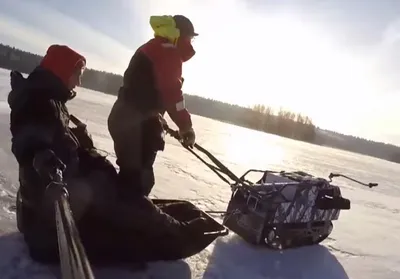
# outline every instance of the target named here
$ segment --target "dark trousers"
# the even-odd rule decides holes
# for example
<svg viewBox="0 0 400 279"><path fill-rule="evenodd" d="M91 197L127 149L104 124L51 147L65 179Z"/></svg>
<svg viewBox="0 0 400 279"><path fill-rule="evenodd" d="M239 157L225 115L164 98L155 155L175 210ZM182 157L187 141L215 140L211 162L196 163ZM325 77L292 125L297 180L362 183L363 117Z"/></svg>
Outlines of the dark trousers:
<svg viewBox="0 0 400 279"><path fill-rule="evenodd" d="M164 149L163 129L158 117L140 118L140 114L133 111L133 109L117 100L113 108L108 119L108 128L114 143L114 150L117 158L116 162L120 169L119 174L119 187L122 192L122 196L134 194L142 194L148 196L152 189L155 183L155 179L153 167L156 157L158 151Z"/></svg>

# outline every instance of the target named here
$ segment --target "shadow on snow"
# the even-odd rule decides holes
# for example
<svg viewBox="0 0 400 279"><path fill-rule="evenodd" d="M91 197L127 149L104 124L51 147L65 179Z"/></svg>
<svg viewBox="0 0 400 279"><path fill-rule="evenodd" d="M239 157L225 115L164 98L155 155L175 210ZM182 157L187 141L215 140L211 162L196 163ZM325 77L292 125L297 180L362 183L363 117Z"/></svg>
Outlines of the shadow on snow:
<svg viewBox="0 0 400 279"><path fill-rule="evenodd" d="M231 279L235 278L268 279L297 279L301 278L314 279L349 279L344 269L334 255L324 246L318 245L283 251L272 251L265 248L251 246L251 245L244 242L241 238L236 235L232 235L225 238L220 238L216 240L214 250L209 258L209 262L203 278L227 278Z"/></svg>

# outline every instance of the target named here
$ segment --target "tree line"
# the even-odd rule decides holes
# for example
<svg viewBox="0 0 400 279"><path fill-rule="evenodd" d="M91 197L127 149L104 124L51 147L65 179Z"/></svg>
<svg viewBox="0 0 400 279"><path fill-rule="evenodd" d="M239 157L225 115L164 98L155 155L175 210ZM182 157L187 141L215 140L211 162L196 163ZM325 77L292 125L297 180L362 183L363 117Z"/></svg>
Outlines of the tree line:
<svg viewBox="0 0 400 279"><path fill-rule="evenodd" d="M312 121L312 119L305 115L280 108L275 114L273 108L263 105L257 104L253 108L257 115L250 120L250 125L257 129L270 133L278 134L287 137L299 140L310 142L314 143L316 134L316 128Z"/></svg>
<svg viewBox="0 0 400 279"><path fill-rule="evenodd" d="M314 142L315 132L315 127L307 116L297 115L288 111L280 110L277 114L273 114L271 110L260 110L261 105L251 108L245 108L210 99L208 99L197 96L185 94L186 105L191 112L195 114L234 124L291 138L310 142ZM7 45L0 44L0 67L11 70L17 70L23 73L30 73L40 63L42 56L24 51ZM109 94L116 95L124 77L120 75L88 68L85 71L82 77L82 87L98 91Z"/></svg>
<svg viewBox="0 0 400 279"><path fill-rule="evenodd" d="M315 144L326 146L349 151L370 156L379 158L393 162L400 163L400 147L395 145L386 143L378 142L371 140L365 139L355 136L348 135L344 135L340 133L321 129L317 129L317 134L315 140Z"/></svg>

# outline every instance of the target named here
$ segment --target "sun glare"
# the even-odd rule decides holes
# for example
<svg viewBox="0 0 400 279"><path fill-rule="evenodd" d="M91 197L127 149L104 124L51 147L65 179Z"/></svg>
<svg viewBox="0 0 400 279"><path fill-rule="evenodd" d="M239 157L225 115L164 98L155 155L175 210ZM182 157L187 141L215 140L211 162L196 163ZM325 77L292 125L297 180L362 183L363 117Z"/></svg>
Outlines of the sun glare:
<svg viewBox="0 0 400 279"><path fill-rule="evenodd" d="M219 131L223 136L219 147L225 155L227 160L236 164L251 166L251 168L257 168L262 169L266 167L273 167L281 165L287 156L285 149L282 145L281 140L278 136L266 134L261 132L255 135L255 131L253 130L239 128L233 125L224 125L222 130ZM248 144L250 136L253 144ZM260 157L260 151L264 155Z"/></svg>
<svg viewBox="0 0 400 279"><path fill-rule="evenodd" d="M334 107L352 105L356 99L360 98L360 94L365 98L372 92L371 85L373 78L368 72L368 67L358 57L351 55L345 49L334 44L329 35L325 33L315 25L301 20L290 14L279 15L271 17L261 17L249 13L241 15L241 20L228 21L232 30L227 30L222 22L219 27L225 31L217 36L208 34L212 30L203 30L203 34L196 40L197 57L186 66L185 73L188 77L185 91L228 102L248 106L259 103L271 106L276 110L281 107L308 115L319 125L331 126L338 122L343 126L349 115L332 113Z"/></svg>

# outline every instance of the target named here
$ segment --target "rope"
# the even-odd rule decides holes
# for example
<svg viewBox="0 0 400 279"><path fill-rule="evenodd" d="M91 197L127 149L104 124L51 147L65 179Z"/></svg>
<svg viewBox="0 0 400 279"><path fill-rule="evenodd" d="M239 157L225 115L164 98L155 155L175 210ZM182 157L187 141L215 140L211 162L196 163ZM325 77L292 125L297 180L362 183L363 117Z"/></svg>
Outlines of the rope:
<svg viewBox="0 0 400 279"><path fill-rule="evenodd" d="M213 155L203 147L196 143L194 144L194 148L206 155L215 165L215 166L207 162L191 148L187 146L183 143L178 131L171 129L168 125L164 124L164 130L171 136L179 141L183 147L191 153L215 173L216 173L219 178L231 186L232 183L221 174L228 176L232 180L237 183L241 184L243 181L238 177L231 171Z"/></svg>

